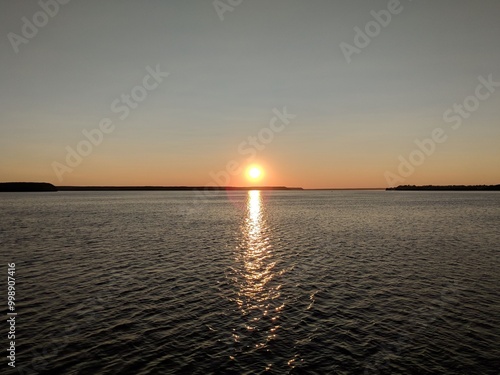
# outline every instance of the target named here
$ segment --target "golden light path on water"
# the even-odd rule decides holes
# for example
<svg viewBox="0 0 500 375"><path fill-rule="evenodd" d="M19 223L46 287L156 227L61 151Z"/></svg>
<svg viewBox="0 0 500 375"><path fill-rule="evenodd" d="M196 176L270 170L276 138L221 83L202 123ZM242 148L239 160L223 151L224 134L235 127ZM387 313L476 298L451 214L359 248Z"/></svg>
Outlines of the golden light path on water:
<svg viewBox="0 0 500 375"><path fill-rule="evenodd" d="M278 320L281 312L286 305L279 299L281 286L278 278L285 272L276 270L275 255L272 250L270 232L266 222L262 193L258 191L248 191L245 219L241 226L242 238L237 257L237 261L239 265L238 274L236 278L238 293L236 301L243 317L244 327L233 335L234 340L251 349L265 348L269 341L274 339L280 326Z"/></svg>

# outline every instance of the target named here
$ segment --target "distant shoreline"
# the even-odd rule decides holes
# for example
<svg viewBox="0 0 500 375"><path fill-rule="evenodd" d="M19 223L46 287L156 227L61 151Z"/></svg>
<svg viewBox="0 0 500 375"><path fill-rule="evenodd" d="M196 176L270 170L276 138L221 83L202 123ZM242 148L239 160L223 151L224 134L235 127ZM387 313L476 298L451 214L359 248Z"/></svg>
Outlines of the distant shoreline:
<svg viewBox="0 0 500 375"><path fill-rule="evenodd" d="M0 183L0 192L58 192L57 188L53 185L49 183L39 182L7 182L3 183Z"/></svg>
<svg viewBox="0 0 500 375"><path fill-rule="evenodd" d="M60 186L56 188L60 191L203 191L228 191L226 190L235 191L262 190L303 190L302 188L296 187L273 186L251 187L237 187L229 186L225 187L213 186L143 186Z"/></svg>
<svg viewBox="0 0 500 375"><path fill-rule="evenodd" d="M244 191L255 190L292 191L305 190L299 187L271 186L239 187L227 186L223 187L217 186L55 186L49 183L31 182L9 182L5 183L0 183L0 192L46 192L69 191Z"/></svg>
<svg viewBox="0 0 500 375"><path fill-rule="evenodd" d="M426 185L424 186L406 185L390 188L385 189L388 191L500 191L500 185L452 185L442 186Z"/></svg>
<svg viewBox="0 0 500 375"><path fill-rule="evenodd" d="M443 186L427 185L421 186L409 185L387 188L328 188L306 189L299 187L273 186L256 186L252 187L218 186L56 186L50 183L30 182L5 182L0 184L0 192L46 192L69 191L248 191L252 190L273 191L385 191L486 191L500 191L500 185L451 185Z"/></svg>

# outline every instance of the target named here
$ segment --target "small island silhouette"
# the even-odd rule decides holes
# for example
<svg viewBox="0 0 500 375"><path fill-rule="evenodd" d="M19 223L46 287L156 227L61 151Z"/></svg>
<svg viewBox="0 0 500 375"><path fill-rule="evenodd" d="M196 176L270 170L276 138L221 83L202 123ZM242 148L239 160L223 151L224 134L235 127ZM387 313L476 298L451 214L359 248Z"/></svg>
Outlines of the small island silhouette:
<svg viewBox="0 0 500 375"><path fill-rule="evenodd" d="M55 186L49 183L41 182L8 182L4 183L0 183L0 192L54 192L59 190Z"/></svg>
<svg viewBox="0 0 500 375"><path fill-rule="evenodd" d="M500 185L450 185L442 186L426 185L422 186L410 185L401 185L397 187L386 188L387 191L500 191Z"/></svg>

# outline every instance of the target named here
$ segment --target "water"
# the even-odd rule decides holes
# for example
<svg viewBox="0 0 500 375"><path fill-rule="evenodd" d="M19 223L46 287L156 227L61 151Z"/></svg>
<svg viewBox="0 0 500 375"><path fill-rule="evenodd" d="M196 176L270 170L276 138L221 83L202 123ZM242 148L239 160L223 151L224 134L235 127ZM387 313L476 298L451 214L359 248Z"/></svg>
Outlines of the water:
<svg viewBox="0 0 500 375"><path fill-rule="evenodd" d="M0 246L3 273L7 262L16 262L17 282L16 369L25 374L260 374L498 374L500 366L500 301L499 292L500 194L492 192L210 192L205 200L190 192L106 192L6 193L1 195ZM9 342L2 333L4 347Z"/></svg>

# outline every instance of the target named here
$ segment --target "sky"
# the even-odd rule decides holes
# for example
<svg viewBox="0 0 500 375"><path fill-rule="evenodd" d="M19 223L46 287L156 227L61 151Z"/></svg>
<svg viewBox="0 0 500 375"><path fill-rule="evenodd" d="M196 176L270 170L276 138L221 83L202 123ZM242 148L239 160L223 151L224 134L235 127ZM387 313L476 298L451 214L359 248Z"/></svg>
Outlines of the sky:
<svg viewBox="0 0 500 375"><path fill-rule="evenodd" d="M354 188L383 187L404 184L500 184L500 21L499 0L393 0L389 1L361 0L183 0L117 1L76 0L0 1L0 181L44 181L59 185L273 185L312 188ZM264 173L259 181L249 181L244 171L251 165L259 165Z"/></svg>

